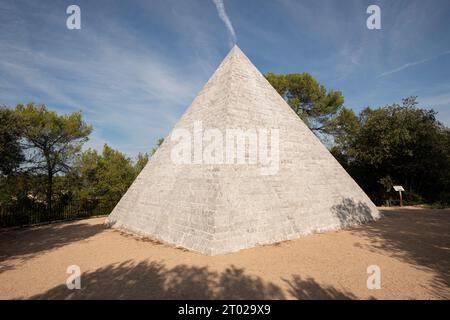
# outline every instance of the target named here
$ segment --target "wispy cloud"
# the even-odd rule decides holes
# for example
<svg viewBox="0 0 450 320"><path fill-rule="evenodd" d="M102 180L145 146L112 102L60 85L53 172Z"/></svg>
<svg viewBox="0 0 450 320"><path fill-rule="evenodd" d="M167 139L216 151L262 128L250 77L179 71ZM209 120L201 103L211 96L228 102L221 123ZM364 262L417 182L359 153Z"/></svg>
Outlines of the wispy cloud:
<svg viewBox="0 0 450 320"><path fill-rule="evenodd" d="M14 33L0 33L1 42L0 59L0 104L13 106L17 103L26 103L30 101L46 104L49 108L64 112L82 110L87 122L93 124L95 130L88 146L99 148L105 142L131 155L150 150L157 138L166 135L205 81L204 74L197 72L197 57L191 57L181 63L166 55L158 48L142 41L131 28L104 20L93 28L86 27L78 32L68 31L58 25L60 21L53 21L51 14L42 28L32 32L35 37L51 29L58 30L45 40L45 47L29 41L17 41L17 39L26 39L30 34L28 30L14 29ZM16 11L20 8L12 8L10 13L17 18L16 24L26 24Z"/></svg>
<svg viewBox="0 0 450 320"><path fill-rule="evenodd" d="M426 63L439 58L446 55L450 54L450 50L448 50L437 55L424 59L413 62L407 63L397 68L384 72L377 76L377 78L379 78L396 73L408 68L418 65Z"/></svg>
<svg viewBox="0 0 450 320"><path fill-rule="evenodd" d="M236 35L232 24L226 12L224 5L223 0L213 0L214 3L216 7L220 18L224 23L230 35L232 41L232 45L236 43Z"/></svg>

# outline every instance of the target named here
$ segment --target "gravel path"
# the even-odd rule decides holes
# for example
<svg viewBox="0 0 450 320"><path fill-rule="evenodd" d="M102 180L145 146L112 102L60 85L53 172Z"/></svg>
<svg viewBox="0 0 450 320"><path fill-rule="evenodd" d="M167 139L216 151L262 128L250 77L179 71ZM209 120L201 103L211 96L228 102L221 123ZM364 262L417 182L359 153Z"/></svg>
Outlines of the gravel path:
<svg viewBox="0 0 450 320"><path fill-rule="evenodd" d="M211 298L246 299L450 299L450 210L430 210L414 208L399 209L382 209L384 217L377 222L346 230L314 235L273 245L259 247L225 255L211 257L124 234L118 231L104 228L103 224L104 218L96 218L67 223L60 223L18 230L0 231L0 299L77 299L134 298L155 299L180 298L184 299ZM69 265L78 265L81 270L81 290L68 290L65 283L69 275L66 271ZM368 277L367 269L369 265L378 265L381 271L381 289L368 290L366 282Z"/></svg>

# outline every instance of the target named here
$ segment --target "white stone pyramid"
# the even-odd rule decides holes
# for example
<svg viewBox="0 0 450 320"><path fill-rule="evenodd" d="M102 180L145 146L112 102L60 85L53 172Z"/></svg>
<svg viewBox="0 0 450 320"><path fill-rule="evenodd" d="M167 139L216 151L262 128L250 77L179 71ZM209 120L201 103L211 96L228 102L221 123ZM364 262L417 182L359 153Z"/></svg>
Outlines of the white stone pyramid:
<svg viewBox="0 0 450 320"><path fill-rule="evenodd" d="M164 242L210 255L222 254L246 248L297 238L311 233L337 229L378 219L379 213L374 204L351 177L346 172L309 128L300 119L239 48L235 46L224 60L134 182L107 219L107 224L115 228L157 239ZM249 132L257 132L261 129L278 129L278 142L279 157L276 170L268 173L262 169L268 167L260 161L250 163L250 140L246 141L245 163L205 163L192 156L192 163L179 163L173 159L173 151L179 144L174 133L184 129L194 135L212 128L221 133L229 129L254 130ZM195 123L201 123L203 131L194 131ZM275 144L270 146L268 152L275 151ZM206 149L208 143L204 143L202 151ZM196 146L189 145L194 151ZM260 135L257 141L263 141ZM277 137L274 132L270 137Z"/></svg>

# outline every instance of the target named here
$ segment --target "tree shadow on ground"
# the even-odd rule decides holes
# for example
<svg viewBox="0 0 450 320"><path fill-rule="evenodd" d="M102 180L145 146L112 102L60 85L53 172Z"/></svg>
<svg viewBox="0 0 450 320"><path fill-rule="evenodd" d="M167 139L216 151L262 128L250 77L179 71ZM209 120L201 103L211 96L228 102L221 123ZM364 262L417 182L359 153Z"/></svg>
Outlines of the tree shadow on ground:
<svg viewBox="0 0 450 320"><path fill-rule="evenodd" d="M377 251L381 250L386 251L393 257L413 265L419 269L430 270L436 274L429 290L438 295L445 298L450 298L450 210L412 209L403 208L394 211L388 210L381 210L383 214L383 218L374 223L354 228L352 231L355 235L366 237L370 242L368 249L372 251Z"/></svg>
<svg viewBox="0 0 450 320"><path fill-rule="evenodd" d="M85 240L105 230L104 224L93 224L74 222L69 224L65 223L59 223L17 230L6 230L0 231L0 262L5 262L9 259L18 258L25 260L47 251L61 247L74 242ZM7 268L1 268L0 272L5 271Z"/></svg>
<svg viewBox="0 0 450 320"><path fill-rule="evenodd" d="M266 282L259 277L246 274L244 269L232 265L222 272L211 271L206 267L198 267L183 265L169 268L161 262L150 262L144 261L136 264L129 261L109 266L90 272L86 272L81 275L81 290L70 290L63 284L51 289L44 293L31 297L31 299L183 299L187 300L196 299L230 299L234 300L245 299L286 299L285 295L280 287L270 282ZM299 281L300 277L295 277L289 283L294 298L322 299L355 298L350 294L341 292L331 287L323 288L311 278L304 281Z"/></svg>
<svg viewBox="0 0 450 320"><path fill-rule="evenodd" d="M372 210L364 203L360 202L356 202L352 199L348 198L344 198L342 202L332 207L331 210L335 216L339 219L339 222L342 228L355 225L366 223L374 221Z"/></svg>
<svg viewBox="0 0 450 320"><path fill-rule="evenodd" d="M44 293L31 297L31 299L284 299L284 295L280 288L270 283L265 283L261 278L244 274L244 269L231 266L221 273L211 271L206 267L200 267L180 265L170 269L160 262L150 262L144 261L134 265L130 260L122 263L105 267L92 272L86 272L81 275L81 290L70 290L63 284Z"/></svg>
<svg viewBox="0 0 450 320"><path fill-rule="evenodd" d="M292 280L282 279L287 283L289 287L288 292L294 297L299 300L346 300L355 299L358 298L349 292L340 291L333 287L329 286L322 286L318 283L312 278L308 278L304 279L297 275L293 275Z"/></svg>

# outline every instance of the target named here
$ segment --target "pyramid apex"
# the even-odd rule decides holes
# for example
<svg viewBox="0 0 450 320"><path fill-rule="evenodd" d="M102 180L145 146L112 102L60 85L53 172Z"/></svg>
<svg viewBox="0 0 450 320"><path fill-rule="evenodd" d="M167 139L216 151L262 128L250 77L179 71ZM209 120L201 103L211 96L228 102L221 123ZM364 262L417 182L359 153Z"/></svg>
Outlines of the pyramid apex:
<svg viewBox="0 0 450 320"><path fill-rule="evenodd" d="M238 61L241 63L253 65L251 62L242 50L235 44L229 51L220 64L213 76L218 72L228 72L230 68L234 68L238 65L234 62ZM225 65L229 65L225 69L221 68ZM231 63L229 62L232 61Z"/></svg>
<svg viewBox="0 0 450 320"><path fill-rule="evenodd" d="M237 44L234 44L229 53L242 53L242 51Z"/></svg>
<svg viewBox="0 0 450 320"><path fill-rule="evenodd" d="M240 48L237 44L236 45L235 43L226 56L223 61L232 60L236 60L243 61L247 60L248 62L248 63L252 64L251 62L246 55Z"/></svg>

